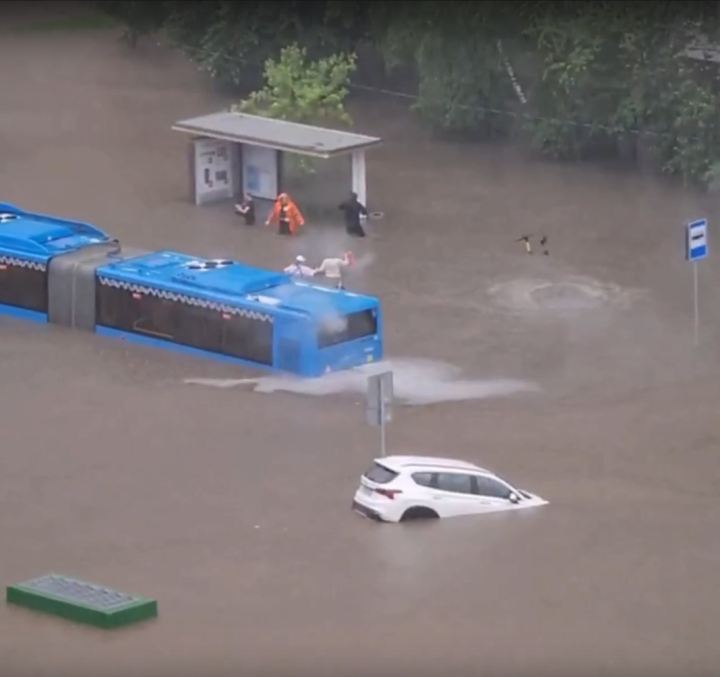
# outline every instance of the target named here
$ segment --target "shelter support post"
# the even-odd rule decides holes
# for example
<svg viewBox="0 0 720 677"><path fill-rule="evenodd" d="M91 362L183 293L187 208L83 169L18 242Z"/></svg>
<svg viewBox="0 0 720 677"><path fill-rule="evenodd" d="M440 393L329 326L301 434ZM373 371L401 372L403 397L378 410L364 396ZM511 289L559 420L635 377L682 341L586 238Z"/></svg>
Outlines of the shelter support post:
<svg viewBox="0 0 720 677"><path fill-rule="evenodd" d="M366 176L366 172L365 149L359 149L352 152L352 191L357 194L359 200L362 204L366 204L367 197Z"/></svg>

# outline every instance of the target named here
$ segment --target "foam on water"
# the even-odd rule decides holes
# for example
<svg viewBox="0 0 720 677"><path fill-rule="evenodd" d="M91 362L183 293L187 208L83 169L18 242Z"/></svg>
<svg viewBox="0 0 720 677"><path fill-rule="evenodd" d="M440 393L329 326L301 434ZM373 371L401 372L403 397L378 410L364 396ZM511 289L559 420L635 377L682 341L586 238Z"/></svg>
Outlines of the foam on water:
<svg viewBox="0 0 720 677"><path fill-rule="evenodd" d="M507 379L464 379L461 370L447 363L421 359L394 359L350 370L328 374L318 379L300 379L289 376L270 376L253 379L185 379L183 383L220 388L230 388L250 385L256 393L286 392L320 397L345 393L365 393L367 389L367 377L390 369L394 374L394 392L397 403L408 405L424 405L443 402L474 400L509 396L520 393L540 392L540 386L530 381Z"/></svg>

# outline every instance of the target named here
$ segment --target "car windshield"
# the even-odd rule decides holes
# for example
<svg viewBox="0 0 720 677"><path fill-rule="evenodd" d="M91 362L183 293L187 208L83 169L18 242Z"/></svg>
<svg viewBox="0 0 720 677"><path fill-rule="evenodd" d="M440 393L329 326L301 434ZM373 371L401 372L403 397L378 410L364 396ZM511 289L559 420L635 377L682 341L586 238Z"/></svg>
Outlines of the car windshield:
<svg viewBox="0 0 720 677"><path fill-rule="evenodd" d="M510 490L515 491L519 491L513 484L502 477L495 474L495 478L509 487Z"/></svg>
<svg viewBox="0 0 720 677"><path fill-rule="evenodd" d="M365 478L377 484L386 484L398 477L398 473L395 472L376 462L364 475Z"/></svg>

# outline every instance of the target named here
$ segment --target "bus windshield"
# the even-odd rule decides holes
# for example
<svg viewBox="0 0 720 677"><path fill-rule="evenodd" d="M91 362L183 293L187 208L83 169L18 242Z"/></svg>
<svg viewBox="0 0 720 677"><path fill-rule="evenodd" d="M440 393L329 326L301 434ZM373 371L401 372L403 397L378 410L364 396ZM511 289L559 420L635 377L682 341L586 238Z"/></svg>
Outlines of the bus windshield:
<svg viewBox="0 0 720 677"><path fill-rule="evenodd" d="M320 324L318 335L318 348L325 348L342 343L375 335L377 331L377 315L375 309L369 309L347 315L329 318Z"/></svg>

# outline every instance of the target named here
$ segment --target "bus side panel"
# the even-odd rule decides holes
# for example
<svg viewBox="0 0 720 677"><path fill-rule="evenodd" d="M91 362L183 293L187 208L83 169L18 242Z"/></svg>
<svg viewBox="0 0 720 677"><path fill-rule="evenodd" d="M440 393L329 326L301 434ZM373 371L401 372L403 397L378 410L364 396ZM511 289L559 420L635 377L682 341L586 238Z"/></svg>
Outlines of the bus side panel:
<svg viewBox="0 0 720 677"><path fill-rule="evenodd" d="M141 289L136 286L125 288L112 284L109 280L96 276L96 332L101 328L138 335L153 340L155 344L178 344L195 350L224 355L263 367L272 367L274 325L271 316L247 310L228 312L209 305L193 305L153 294L151 288Z"/></svg>
<svg viewBox="0 0 720 677"><path fill-rule="evenodd" d="M46 264L36 261L3 254L0 254L0 312L23 319L31 319L47 323L48 301L48 274Z"/></svg>
<svg viewBox="0 0 720 677"><path fill-rule="evenodd" d="M313 356L312 343L313 336L310 330L308 318L301 316L296 316L283 313L279 313L275 317L273 367L278 370L301 376L313 376L313 367L312 360Z"/></svg>

